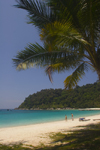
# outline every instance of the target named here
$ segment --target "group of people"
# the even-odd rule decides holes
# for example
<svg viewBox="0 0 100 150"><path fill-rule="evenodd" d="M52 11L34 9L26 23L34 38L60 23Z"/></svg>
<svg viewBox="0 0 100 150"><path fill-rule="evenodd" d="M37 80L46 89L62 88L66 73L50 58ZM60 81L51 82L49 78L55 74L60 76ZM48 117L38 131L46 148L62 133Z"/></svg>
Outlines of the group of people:
<svg viewBox="0 0 100 150"><path fill-rule="evenodd" d="M72 120L73 121L74 120L73 115L71 112ZM67 116L65 114L65 119L67 122Z"/></svg>

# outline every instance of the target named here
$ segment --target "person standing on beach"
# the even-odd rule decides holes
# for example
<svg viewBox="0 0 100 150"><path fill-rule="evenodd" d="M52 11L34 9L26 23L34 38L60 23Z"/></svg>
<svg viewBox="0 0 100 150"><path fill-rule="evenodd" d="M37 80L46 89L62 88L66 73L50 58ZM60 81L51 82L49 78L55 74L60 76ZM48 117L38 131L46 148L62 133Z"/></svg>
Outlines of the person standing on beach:
<svg viewBox="0 0 100 150"><path fill-rule="evenodd" d="M72 122L74 120L73 115L71 112L72 118Z"/></svg>
<svg viewBox="0 0 100 150"><path fill-rule="evenodd" d="M67 122L67 116L65 114L65 119Z"/></svg>

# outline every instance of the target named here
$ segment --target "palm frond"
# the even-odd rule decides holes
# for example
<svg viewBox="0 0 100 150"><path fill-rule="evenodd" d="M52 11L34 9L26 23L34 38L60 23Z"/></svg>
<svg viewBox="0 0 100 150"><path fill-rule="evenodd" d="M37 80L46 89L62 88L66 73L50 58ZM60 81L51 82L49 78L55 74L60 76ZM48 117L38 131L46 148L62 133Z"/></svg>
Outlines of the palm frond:
<svg viewBox="0 0 100 150"><path fill-rule="evenodd" d="M28 68L34 66L47 67L46 71L52 83L52 73L56 71L59 73L60 72L67 70L71 68L73 69L78 68L70 76L65 79L64 83L66 88L70 89L74 87L80 79L85 73L84 70L87 68L86 63L88 64L96 70L100 81L100 43L98 43L100 36L100 0L69 0L71 1L65 0L42 0L44 1L38 0L16 0L17 3L19 4L15 7L24 9L28 11L29 18L31 23L40 29L41 33L40 36L44 43L44 47L40 46L38 43L34 44L29 44L25 49L18 53L13 61L16 66L19 70ZM85 59L87 61L84 61L84 57Z"/></svg>
<svg viewBox="0 0 100 150"><path fill-rule="evenodd" d="M80 1L80 7L81 9L79 11L77 15L78 15L78 19L80 23L81 27L84 31L84 32L86 35L88 42L91 43L92 48L92 52L93 50L95 54L95 47L97 43L96 40L97 42L98 37L97 33L100 32L100 8L99 10L100 6L100 1L98 0L94 1L96 0L83 0L85 1Z"/></svg>
<svg viewBox="0 0 100 150"><path fill-rule="evenodd" d="M55 65L55 66L60 63L61 65L62 63L64 67L67 67L63 69L69 69L70 67L74 68L78 65L80 60L82 61L83 56L81 55L77 55L77 53L73 53L66 49L62 48L62 49L57 47L53 47L54 49L53 51L49 51L49 47L48 45L44 45L44 47L40 46L37 42L36 44L29 44L25 49L20 52L18 52L18 53L14 59L13 58L13 62L17 68L17 69L22 70L20 69L25 69L35 66L39 66L41 67L51 65Z"/></svg>
<svg viewBox="0 0 100 150"><path fill-rule="evenodd" d="M56 61L52 61L51 64L52 65L47 66L45 71L47 75L48 75L51 82L52 82L52 74L55 72L59 73L64 72L66 71L64 70L68 70L72 68L73 69L74 69L82 63L82 60L84 63L84 59L83 61L81 56L74 53L63 53L62 58L55 57L57 58L53 60L55 60Z"/></svg>
<svg viewBox="0 0 100 150"><path fill-rule="evenodd" d="M67 46L72 44L73 43L81 43L86 45L86 44L90 45L82 36L76 29L74 29L70 22L61 22L55 21L55 22L51 24L47 24L45 27L45 29L42 29L40 36L41 36L41 39L45 41L45 40L49 41L50 39L55 38L55 41L56 45L61 45L59 46L65 45Z"/></svg>
<svg viewBox="0 0 100 150"><path fill-rule="evenodd" d="M42 27L43 29L45 24L53 22L55 20L55 16L51 10L51 8L46 5L47 4L42 1L37 0L33 1L35 0L16 0L17 4L16 6L15 4L15 7L27 10L28 12L29 22L27 23L31 23L40 29L41 29Z"/></svg>
<svg viewBox="0 0 100 150"><path fill-rule="evenodd" d="M48 76L50 81L51 81L51 84L53 82L52 77L52 67L49 65L46 69L45 71Z"/></svg>
<svg viewBox="0 0 100 150"><path fill-rule="evenodd" d="M52 10L56 12L56 14L60 16L60 20L65 19L66 21L66 19L71 21L75 24L74 25L78 23L77 21L78 21L77 18L77 14L79 10L79 4L80 0L69 0L71 1L63 0L44 0L48 3L46 4L49 5L52 9ZM77 23L75 23L76 21Z"/></svg>
<svg viewBox="0 0 100 150"><path fill-rule="evenodd" d="M13 59L12 59L14 64L17 68L18 70L25 69L32 67L37 65L38 67L38 64L41 64L43 58L42 55L46 52L45 48L44 48L37 43L35 44L28 44L28 46L24 48L26 49L24 50L23 50L17 53L16 57ZM41 54L41 58L40 56Z"/></svg>
<svg viewBox="0 0 100 150"><path fill-rule="evenodd" d="M64 81L64 85L65 89L71 89L76 86L79 81L85 73L84 71L87 67L88 66L84 63L83 63L80 65L79 66L72 74L73 75L68 76Z"/></svg>

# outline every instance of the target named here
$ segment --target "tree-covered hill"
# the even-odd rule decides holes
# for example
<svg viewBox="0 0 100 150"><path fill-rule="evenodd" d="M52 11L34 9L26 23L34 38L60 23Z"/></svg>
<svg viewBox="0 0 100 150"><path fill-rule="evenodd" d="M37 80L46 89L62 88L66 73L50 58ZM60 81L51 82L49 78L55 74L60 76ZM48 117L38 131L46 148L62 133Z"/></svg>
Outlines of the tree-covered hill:
<svg viewBox="0 0 100 150"><path fill-rule="evenodd" d="M78 86L77 85L75 89L69 91L64 89L46 89L42 90L39 92L32 94L34 95L29 95L24 101L18 108L19 109L40 109L55 108L53 109L60 108L92 108L99 107L100 109L100 83L97 83L97 82L93 84L88 84L84 86L80 87Z"/></svg>

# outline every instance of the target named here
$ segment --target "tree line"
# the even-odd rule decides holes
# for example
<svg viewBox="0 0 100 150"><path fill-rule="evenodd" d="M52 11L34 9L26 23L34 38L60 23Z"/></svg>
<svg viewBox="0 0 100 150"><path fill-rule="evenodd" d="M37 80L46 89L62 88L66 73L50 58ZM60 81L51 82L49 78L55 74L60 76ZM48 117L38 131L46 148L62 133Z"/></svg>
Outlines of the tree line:
<svg viewBox="0 0 100 150"><path fill-rule="evenodd" d="M44 89L39 92L33 94L26 97L24 101L18 108L19 109L47 109L54 108L52 109L63 108L95 108L95 107L98 108L100 107L100 83L96 82L97 83L84 85L82 87L78 86L75 88L71 90L59 89Z"/></svg>

